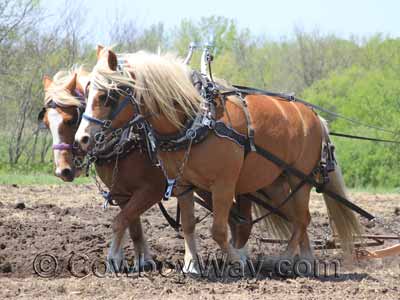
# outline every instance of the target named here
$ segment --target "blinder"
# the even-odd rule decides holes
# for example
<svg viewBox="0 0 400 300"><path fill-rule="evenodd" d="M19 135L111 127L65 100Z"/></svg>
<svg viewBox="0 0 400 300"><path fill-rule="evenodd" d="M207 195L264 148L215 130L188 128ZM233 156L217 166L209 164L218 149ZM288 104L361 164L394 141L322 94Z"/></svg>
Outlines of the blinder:
<svg viewBox="0 0 400 300"><path fill-rule="evenodd" d="M39 121L37 122L42 122L44 118L46 111L46 107L43 107L38 114L37 120Z"/></svg>
<svg viewBox="0 0 400 300"><path fill-rule="evenodd" d="M111 111L110 114L109 119L103 120L85 114L84 113L82 117L88 121L102 126L103 129L112 129L112 122L125 107L131 102L138 111L138 105L132 91L131 87L123 87L107 91L107 97L104 101L103 105L107 107L110 106L115 106L118 101L120 95L125 96L121 103L116 107L116 109Z"/></svg>
<svg viewBox="0 0 400 300"><path fill-rule="evenodd" d="M83 106L79 107L76 107L76 112L71 120L67 121L66 123L71 126L78 126L82 118L82 117L85 107ZM58 107L59 107L54 101L50 101L46 106L42 108L38 115L38 121L41 122L43 121L45 114L48 108L52 108L55 109Z"/></svg>

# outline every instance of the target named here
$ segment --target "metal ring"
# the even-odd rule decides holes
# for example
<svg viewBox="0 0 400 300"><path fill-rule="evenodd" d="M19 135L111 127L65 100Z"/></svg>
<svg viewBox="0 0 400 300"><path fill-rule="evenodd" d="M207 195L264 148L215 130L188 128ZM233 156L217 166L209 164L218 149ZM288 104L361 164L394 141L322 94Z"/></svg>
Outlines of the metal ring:
<svg viewBox="0 0 400 300"><path fill-rule="evenodd" d="M100 145L104 143L105 141L105 133L102 131L98 132L97 132L94 137L94 139L96 143L96 144L100 144Z"/></svg>
<svg viewBox="0 0 400 300"><path fill-rule="evenodd" d="M136 123L136 128L139 130L143 130L145 128L145 124L143 122L140 122Z"/></svg>
<svg viewBox="0 0 400 300"><path fill-rule="evenodd" d="M114 147L114 149L117 153L118 154L122 154L123 152L123 148L120 144L116 144Z"/></svg>
<svg viewBox="0 0 400 300"><path fill-rule="evenodd" d="M192 140L196 137L197 133L196 131L192 129L188 129L186 132L186 136L187 138Z"/></svg>
<svg viewBox="0 0 400 300"><path fill-rule="evenodd" d="M123 131L123 130L122 128L119 128L115 129L112 133L113 137L117 137L121 135Z"/></svg>

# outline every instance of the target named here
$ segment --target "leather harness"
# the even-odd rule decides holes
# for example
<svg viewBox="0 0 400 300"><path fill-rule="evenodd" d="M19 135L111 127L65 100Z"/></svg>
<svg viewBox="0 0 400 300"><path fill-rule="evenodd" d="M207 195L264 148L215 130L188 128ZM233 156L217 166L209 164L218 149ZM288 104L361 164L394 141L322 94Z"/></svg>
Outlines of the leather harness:
<svg viewBox="0 0 400 300"><path fill-rule="evenodd" d="M123 127L124 131L138 124L145 129L143 138L149 156L154 163L157 150L164 151L174 151L187 148L191 144L201 143L208 135L212 131L218 136L229 139L241 146L245 149L245 156L250 152L254 152L273 162L285 172L298 177L301 181L298 187L294 188L290 195L284 201L288 201L293 195L302 185L307 184L316 187L318 192L323 192L363 216L370 220L374 218L371 214L354 204L342 196L326 189L325 186L329 179L328 173L334 170L335 163L334 152L334 148L329 141L323 141L321 153L321 162L310 174L306 174L295 168L267 150L256 145L254 141L254 131L251 125L251 119L245 99L246 95L257 94L277 96L288 101L298 101L308 106L312 109L316 107L302 100L300 101L293 96L284 94L271 93L260 90L237 86L229 90L216 85L194 71L193 82L200 92L204 100L203 106L205 110L198 112L194 119L187 122L185 129L176 135L162 136L156 133L144 116L140 114L139 107L133 92L128 90L126 97L111 115L109 120L100 120L84 114L83 117L89 121L101 124L104 129L111 130L111 121L129 102L135 106L137 115ZM215 120L215 97L219 96L223 98L236 94L242 101L242 108L246 117L248 132L247 136L239 133L229 126L222 122ZM167 190L171 191L175 182L168 180ZM319 181L315 178L318 173L321 175ZM275 208L269 211L278 211Z"/></svg>

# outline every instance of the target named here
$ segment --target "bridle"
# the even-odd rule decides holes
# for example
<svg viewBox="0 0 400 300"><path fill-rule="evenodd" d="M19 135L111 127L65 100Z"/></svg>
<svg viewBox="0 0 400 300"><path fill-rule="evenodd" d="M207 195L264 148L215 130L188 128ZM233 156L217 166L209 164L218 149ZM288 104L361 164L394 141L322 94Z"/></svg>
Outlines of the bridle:
<svg viewBox="0 0 400 300"><path fill-rule="evenodd" d="M74 92L75 93L75 97L79 99L82 104L81 106L76 106L76 115L73 120L70 121L69 124L75 127L78 127L82 119L83 113L85 109L85 97L79 90L75 89ZM72 151L73 155L78 154L80 154L79 147L74 143L70 144L66 143L61 143L52 145L52 150L67 151ZM38 118L39 121L42 121L46 112L46 110L50 108L55 109L61 106L52 100L45 105L39 113Z"/></svg>
<svg viewBox="0 0 400 300"><path fill-rule="evenodd" d="M121 148L120 146L125 143L132 141L137 144L142 151L146 152L153 165L159 164L156 158L156 143L151 125L147 119L154 114L150 113L145 115L141 113L139 102L137 100L131 87L124 86L117 89L107 90L106 99L104 100L104 106L106 106L116 102L121 96L124 96L123 100L119 102L118 106L109 113L108 119L100 119L84 113L82 118L90 122L101 126L101 130L94 135L94 140L95 144L88 156L96 156L102 152L108 136L119 139L119 142L113 147ZM130 104L133 106L134 112L132 118L121 127L115 129L112 125L112 121Z"/></svg>
<svg viewBox="0 0 400 300"><path fill-rule="evenodd" d="M128 104L132 104L135 110L135 116L128 122L126 126L122 127L122 130L126 128L143 122L145 118L140 112L139 104L138 103L131 88L127 87L122 87L117 90L107 90L107 98L105 99L105 103L114 102L118 99L121 94L125 96L123 100L119 104L115 110L111 111L110 115L108 119L100 119L89 115L83 112L82 118L92 123L97 124L101 126L103 130L110 130L119 131L121 129L112 127L112 122L124 109Z"/></svg>

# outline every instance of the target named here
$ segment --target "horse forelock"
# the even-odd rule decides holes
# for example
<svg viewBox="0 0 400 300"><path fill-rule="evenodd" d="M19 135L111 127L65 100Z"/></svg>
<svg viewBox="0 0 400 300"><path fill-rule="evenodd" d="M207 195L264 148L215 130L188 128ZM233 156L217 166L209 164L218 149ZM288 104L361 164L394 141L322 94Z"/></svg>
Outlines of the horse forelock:
<svg viewBox="0 0 400 300"><path fill-rule="evenodd" d="M68 90L65 87L69 82L75 73L80 74L86 75L87 73L82 66L75 66L69 70L62 70L56 73L53 78L51 85L45 90L45 95L44 104L46 105L53 100L57 105L65 107L71 106L75 106L79 107L83 105L82 100L78 97L76 97Z"/></svg>
<svg viewBox="0 0 400 300"><path fill-rule="evenodd" d="M95 88L104 90L115 89L122 86L132 87L135 91L137 100L147 109L152 113L163 115L173 124L179 128L183 126L180 114L181 113L188 117L193 117L199 109L201 101L201 97L193 85L190 78L191 71L182 61L172 54L159 55L147 53L142 51L132 54L124 54L119 56L120 60L125 62L122 72L112 71L100 64L95 67L92 73L91 82Z"/></svg>

